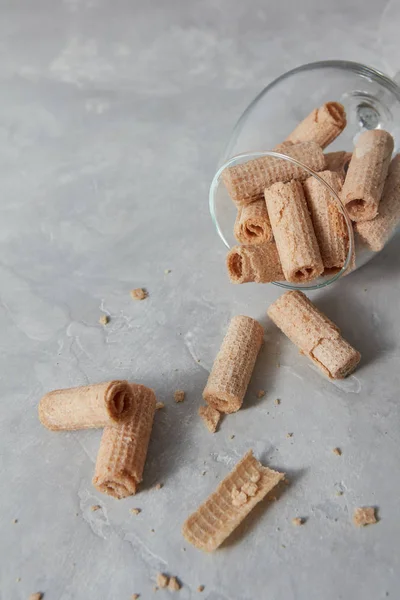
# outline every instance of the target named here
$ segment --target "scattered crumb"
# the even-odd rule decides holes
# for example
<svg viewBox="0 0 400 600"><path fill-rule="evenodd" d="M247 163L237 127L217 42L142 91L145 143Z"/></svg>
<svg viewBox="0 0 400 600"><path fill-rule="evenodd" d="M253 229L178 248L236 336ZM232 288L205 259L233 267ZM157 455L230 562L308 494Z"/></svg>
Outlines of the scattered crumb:
<svg viewBox="0 0 400 600"><path fill-rule="evenodd" d="M179 591L181 587L176 577L171 577L169 581L168 588L172 591Z"/></svg>
<svg viewBox="0 0 400 600"><path fill-rule="evenodd" d="M198 413L202 419L208 429L211 433L215 433L218 427L220 421L221 415L217 410L212 407L207 405L208 406L200 406Z"/></svg>
<svg viewBox="0 0 400 600"><path fill-rule="evenodd" d="M353 523L357 526L364 526L377 523L377 520L375 514L375 507L359 507L354 510L353 519Z"/></svg>
<svg viewBox="0 0 400 600"><path fill-rule="evenodd" d="M100 505L92 505L91 507L91 511L94 512L102 508L101 507Z"/></svg>
<svg viewBox="0 0 400 600"><path fill-rule="evenodd" d="M156 410L159 410L164 408L165 406L166 405L162 402L157 402L156 405Z"/></svg>
<svg viewBox="0 0 400 600"><path fill-rule="evenodd" d="M265 391L261 389L257 392L257 396L259 399L264 397L265 395Z"/></svg>
<svg viewBox="0 0 400 600"><path fill-rule="evenodd" d="M336 492L337 497L338 496L342 496L343 494L343 492L344 491L340 490Z"/></svg>
<svg viewBox="0 0 400 600"><path fill-rule="evenodd" d="M12 523L13 521L13 524L17 524L18 523L18 519L13 519Z"/></svg>
<svg viewBox="0 0 400 600"><path fill-rule="evenodd" d="M304 519L300 517L297 517L292 519L292 524L296 526L300 526L304 524L305 520Z"/></svg>
<svg viewBox="0 0 400 600"><path fill-rule="evenodd" d="M243 505L247 502L247 496L245 492L243 491L239 491L235 486L232 490L231 494L232 500L232 505L238 507L242 506Z"/></svg>
<svg viewBox="0 0 400 600"><path fill-rule="evenodd" d="M131 600L138 600L140 598L140 594L135 594L137 593L133 594L132 593Z"/></svg>
<svg viewBox="0 0 400 600"><path fill-rule="evenodd" d="M248 496L253 497L256 495L258 488L257 484L252 482L248 482L244 484L243 484L241 488L241 491L245 493Z"/></svg>
<svg viewBox="0 0 400 600"><path fill-rule="evenodd" d="M143 300L147 298L149 296L148 295L147 291L143 288L139 288L131 290L130 294L133 300Z"/></svg>
<svg viewBox="0 0 400 600"><path fill-rule="evenodd" d="M18 584L21 580L21 579L19 576L17 579L16 577L16 581Z"/></svg>
<svg viewBox="0 0 400 600"><path fill-rule="evenodd" d="M169 580L168 576L162 573L158 573L156 578L157 584L159 588L165 588L168 586Z"/></svg>
<svg viewBox="0 0 400 600"><path fill-rule="evenodd" d="M235 436L233 433L230 437L230 439L234 439L235 437Z"/></svg>
<svg viewBox="0 0 400 600"><path fill-rule="evenodd" d="M43 594L39 592L35 593L30 594L29 599L30 600L41 600L43 598Z"/></svg>
<svg viewBox="0 0 400 600"><path fill-rule="evenodd" d="M197 362L200 363L201 361L201 359L197 359Z"/></svg>
<svg viewBox="0 0 400 600"><path fill-rule="evenodd" d="M130 511L131 514L137 515L141 513L141 509L139 508L131 508Z"/></svg>
<svg viewBox="0 0 400 600"><path fill-rule="evenodd" d="M197 589L198 592L203 592L205 588L205 587L204 585L200 585Z"/></svg>
<svg viewBox="0 0 400 600"><path fill-rule="evenodd" d="M291 432L292 433L287 433L286 437L289 438L293 437L293 433Z"/></svg>
<svg viewBox="0 0 400 600"><path fill-rule="evenodd" d="M185 397L185 391L181 390L176 390L174 394L174 396L175 402L179 403L184 401Z"/></svg>
<svg viewBox="0 0 400 600"><path fill-rule="evenodd" d="M281 401L278 397L277 399L275 399L274 403L276 404L274 405L278 405L282 402Z"/></svg>
<svg viewBox="0 0 400 600"><path fill-rule="evenodd" d="M340 448L336 447L333 449L333 453L336 455L341 456L342 454L342 452Z"/></svg>
<svg viewBox="0 0 400 600"><path fill-rule="evenodd" d="M205 476L207 472L208 471L203 471L202 474L202 476Z"/></svg>
<svg viewBox="0 0 400 600"><path fill-rule="evenodd" d="M171 273L171 269L166 269L165 268L164 273L167 274Z"/></svg>
<svg viewBox="0 0 400 600"><path fill-rule="evenodd" d="M102 315L99 319L99 323L102 325L107 325L109 323L110 319L111 318L107 315Z"/></svg>
<svg viewBox="0 0 400 600"><path fill-rule="evenodd" d="M153 533L156 531L152 528L150 531Z"/></svg>
<svg viewBox="0 0 400 600"><path fill-rule="evenodd" d="M158 491L159 490L162 488L164 484L162 483L157 483L155 487Z"/></svg>

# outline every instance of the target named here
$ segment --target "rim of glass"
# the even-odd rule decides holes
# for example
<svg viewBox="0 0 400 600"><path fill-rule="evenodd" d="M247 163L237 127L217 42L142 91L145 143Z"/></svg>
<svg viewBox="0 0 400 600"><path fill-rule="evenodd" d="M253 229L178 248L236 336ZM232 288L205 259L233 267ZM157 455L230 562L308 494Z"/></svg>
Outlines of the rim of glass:
<svg viewBox="0 0 400 600"><path fill-rule="evenodd" d="M339 197L330 185L314 171L305 165L293 158L277 152L269 151L260 151L256 152L247 152L232 157L220 167L214 176L210 187L209 196L209 207L212 219L218 234L225 245L229 249L231 248L224 235L219 225L215 210L215 205L216 193L220 183L220 178L223 171L234 163L242 159L252 160L260 157L269 156L290 162L302 168L326 187L337 204L343 215L345 220L349 236L349 247L347 257L342 269L329 278L317 284L303 285L296 285L289 282L271 282L273 285L290 290L317 290L325 287L338 280L347 270L350 264L354 250L354 237L352 223L344 206Z"/></svg>

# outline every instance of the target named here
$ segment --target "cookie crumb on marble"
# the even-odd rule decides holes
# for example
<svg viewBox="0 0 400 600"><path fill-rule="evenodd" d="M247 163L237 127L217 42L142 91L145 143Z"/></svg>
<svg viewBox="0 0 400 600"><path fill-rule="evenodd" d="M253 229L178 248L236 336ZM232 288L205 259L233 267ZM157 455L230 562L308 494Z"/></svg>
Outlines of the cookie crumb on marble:
<svg viewBox="0 0 400 600"><path fill-rule="evenodd" d="M257 397L260 399L264 397L265 395L265 390L261 389L257 392Z"/></svg>
<svg viewBox="0 0 400 600"><path fill-rule="evenodd" d="M274 403L276 404L274 405L278 405L282 402L281 401L278 397L277 399L275 399Z"/></svg>
<svg viewBox="0 0 400 600"><path fill-rule="evenodd" d="M133 300L137 300L140 301L146 299L148 296L148 292L143 288L138 288L131 290L130 294Z"/></svg>
<svg viewBox="0 0 400 600"><path fill-rule="evenodd" d="M198 585L197 591L199 592L203 592L205 588L205 586L204 585L200 585L199 587Z"/></svg>
<svg viewBox="0 0 400 600"><path fill-rule="evenodd" d="M92 505L90 508L92 512L96 512L96 511L101 509L101 506L99 505Z"/></svg>
<svg viewBox="0 0 400 600"><path fill-rule="evenodd" d="M292 524L296 526L300 526L304 524L305 520L303 518L299 517L296 517L292 519Z"/></svg>
<svg viewBox="0 0 400 600"><path fill-rule="evenodd" d="M165 406L166 405L162 402L158 402L157 401L155 409L156 407L156 411L157 410L163 409Z"/></svg>
<svg viewBox="0 0 400 600"><path fill-rule="evenodd" d="M336 447L333 449L333 453L338 456L341 456L342 454L342 452L340 448Z"/></svg>
<svg viewBox="0 0 400 600"><path fill-rule="evenodd" d="M109 323L110 319L111 318L107 315L102 315L99 319L99 323L102 325L107 325Z"/></svg>
<svg viewBox="0 0 400 600"><path fill-rule="evenodd" d="M30 594L29 599L30 600L42 600L43 596L43 594L39 592L34 593Z"/></svg>
<svg viewBox="0 0 400 600"><path fill-rule="evenodd" d="M207 405L208 406L200 406L198 413L202 419L208 429L211 433L215 433L218 427L221 417L221 415L219 411L212 407Z"/></svg>
<svg viewBox="0 0 400 600"><path fill-rule="evenodd" d="M167 587L169 582L169 577L162 573L158 573L156 579L158 587L162 589Z"/></svg>
<svg viewBox="0 0 400 600"><path fill-rule="evenodd" d="M184 401L185 399L185 391L181 390L176 390L174 393L174 399L176 403L179 403Z"/></svg>
<svg viewBox="0 0 400 600"><path fill-rule="evenodd" d="M168 586L168 589L172 591L178 591L181 589L181 585L180 584L175 576L174 576L170 578Z"/></svg>
<svg viewBox="0 0 400 600"><path fill-rule="evenodd" d="M141 509L139 508L131 508L130 511L131 514L137 515L141 513Z"/></svg>
<svg viewBox="0 0 400 600"><path fill-rule="evenodd" d="M359 507L354 510L353 519L354 524L359 527L377 523L375 512L375 507Z"/></svg>

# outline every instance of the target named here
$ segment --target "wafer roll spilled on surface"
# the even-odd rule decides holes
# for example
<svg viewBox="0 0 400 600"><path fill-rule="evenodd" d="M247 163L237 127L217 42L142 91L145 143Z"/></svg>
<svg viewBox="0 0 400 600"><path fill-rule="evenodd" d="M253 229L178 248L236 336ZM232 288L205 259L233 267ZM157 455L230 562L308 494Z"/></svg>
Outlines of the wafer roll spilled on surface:
<svg viewBox="0 0 400 600"><path fill-rule="evenodd" d="M240 284L249 282L266 283L273 281L280 281L284 279L283 273L275 241L267 244L252 246L235 246L229 252L226 260L229 278L232 283Z"/></svg>
<svg viewBox="0 0 400 600"><path fill-rule="evenodd" d="M273 240L273 236L269 218L264 199L261 199L238 209L237 216L234 227L234 232L235 238L242 244L253 245L264 244Z"/></svg>
<svg viewBox="0 0 400 600"><path fill-rule="evenodd" d="M316 278L323 272L324 268L320 252L301 183L297 181L292 181L288 183L276 183L265 190L265 198L268 212L284 275L287 281L298 283L309 281Z"/></svg>
<svg viewBox="0 0 400 600"><path fill-rule="evenodd" d="M343 130L347 124L345 111L343 105L337 102L327 102L322 106L313 110L292 132L285 140L295 143L308 141L312 141L318 144L323 149L331 143Z"/></svg>
<svg viewBox="0 0 400 600"><path fill-rule="evenodd" d="M355 231L371 251L378 252L383 249L386 243L390 238L400 223L400 155L397 155L392 161L390 165L381 200L379 204L379 213L373 220L369 221L358 222L354 224Z"/></svg>
<svg viewBox="0 0 400 600"><path fill-rule="evenodd" d="M378 212L379 205L390 163L394 145L393 138L388 132L381 130L373 130L362 133L358 138L347 173L340 197L347 210L350 217L353 221L366 221L374 219Z"/></svg>
<svg viewBox="0 0 400 600"><path fill-rule="evenodd" d="M226 168L222 173L222 179L230 196L237 206L242 206L263 198L264 188L269 186L278 181L288 182L294 179L304 180L310 175L302 168L284 159L265 156L231 167ZM320 147L315 142L305 142L286 147L283 153L297 160L314 171L321 171L325 169L325 157Z"/></svg>
<svg viewBox="0 0 400 600"><path fill-rule="evenodd" d="M130 418L133 410L133 399L130 385L125 381L112 381L110 382L52 391L45 395L41 400L39 406L39 419L44 426L52 430L72 430L103 427L107 425L124 421Z"/></svg>
<svg viewBox="0 0 400 600"><path fill-rule="evenodd" d="M298 348L320 368L322 372L331 379L342 379L351 373L360 361L361 355L341 336L339 328L312 304L310 300L300 291L291 291L284 294L268 308L268 315L272 320Z"/></svg>
<svg viewBox="0 0 400 600"><path fill-rule="evenodd" d="M186 540L198 548L205 551L210 552L218 548L251 511L284 477L284 473L277 472L265 467L255 458L250 450L220 484L215 491L184 523L182 531Z"/></svg>
<svg viewBox="0 0 400 600"><path fill-rule="evenodd" d="M101 492L119 499L135 494L142 477L154 418L156 403L154 391L140 384L130 384L134 399L132 416L128 421L119 425L114 425L105 427L98 452L93 480L93 485Z"/></svg>
<svg viewBox="0 0 400 600"><path fill-rule="evenodd" d="M324 267L324 275L331 275L341 270L345 263L349 248L349 234L343 214L328 189L314 177L311 177L304 182L303 186L313 225ZM327 171L324 171L319 174L333 189L337 194L341 191L342 179L339 173Z"/></svg>
<svg viewBox="0 0 400 600"><path fill-rule="evenodd" d="M335 152L325 153L326 163L326 169L329 171L333 171L339 173L343 179L345 178L351 158L353 153L344 151L339 151Z"/></svg>
<svg viewBox="0 0 400 600"><path fill-rule="evenodd" d="M238 411L241 406L253 371L257 356L262 344L264 332L262 326L255 320L246 316L234 316L230 323L218 354L215 360L205 388L203 392L203 397L207 404L224 413L230 413Z"/></svg>

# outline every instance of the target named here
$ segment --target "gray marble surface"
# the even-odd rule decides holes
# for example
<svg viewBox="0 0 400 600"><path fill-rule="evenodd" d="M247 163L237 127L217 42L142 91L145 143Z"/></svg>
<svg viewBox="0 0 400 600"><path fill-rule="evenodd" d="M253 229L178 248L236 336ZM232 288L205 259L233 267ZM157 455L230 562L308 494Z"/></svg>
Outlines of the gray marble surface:
<svg viewBox="0 0 400 600"><path fill-rule="evenodd" d="M279 74L302 63L327 58L357 60L382 69L389 68L379 32L385 5L367 0L340 0L327 6L317 0L248 1L208 0L203 2L103 0L3 0L0 4L0 182L0 354L0 460L2 479L0 498L0 599L24 600L34 591L44 591L46 600L124 600L136 592L144 599L172 597L171 591L152 592L158 570L178 575L183 583L180 600L331 600L399 598L399 450L399 240L395 240L367 266L312 298L341 326L346 336L363 353L363 362L353 378L337 386L325 381L267 321L266 308L280 293L274 286L231 287L225 275L223 247L214 230L207 207L208 186L234 122L257 92ZM153 387L167 408L157 414L143 485L138 496L118 502L94 491L91 480L101 432L52 433L41 427L37 417L37 401L48 390L124 377ZM183 521L249 447L268 465L286 471L291 482L278 502L259 506L225 546L210 557L187 545L179 532ZM211 436L196 417L203 387L229 319L240 312L258 318L266 325L266 341L242 411L225 419L218 434ZM350 521L354 507L379 506L379 524L358 531ZM150 291L147 301L133 303L128 291L141 285ZM188 394L184 403L176 406L172 393L180 387ZM307 517L304 527L292 527L292 517ZM100 314L111 315L108 327L98 325ZM133 506L143 509L137 517L128 512ZM267 391L264 399L255 398L260 387ZM337 445L344 451L340 458L331 451Z"/></svg>

